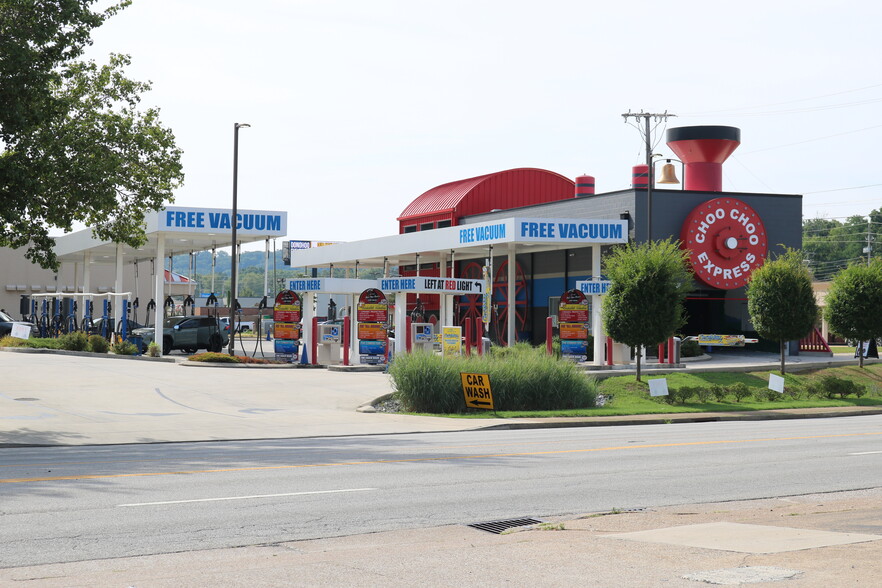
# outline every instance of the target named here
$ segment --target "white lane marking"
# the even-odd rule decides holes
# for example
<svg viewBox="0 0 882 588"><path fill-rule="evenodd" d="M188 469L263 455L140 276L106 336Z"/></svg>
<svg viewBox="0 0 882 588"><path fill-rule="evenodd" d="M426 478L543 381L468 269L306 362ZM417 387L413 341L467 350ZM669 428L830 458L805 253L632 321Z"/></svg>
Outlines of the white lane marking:
<svg viewBox="0 0 882 588"><path fill-rule="evenodd" d="M856 456L865 455L878 454L882 453L882 451L867 451L869 452L865 452L849 453L848 455Z"/></svg>
<svg viewBox="0 0 882 588"><path fill-rule="evenodd" d="M153 502L124 504L116 505L119 507L130 507L160 505L182 504L191 503L219 501L239 500L282 497L309 495L338 493L371 491L378 490L377 488L358 488L354 489L346 489L319 491L296 492L288 493L244 496L226 497L170 501Z"/></svg>

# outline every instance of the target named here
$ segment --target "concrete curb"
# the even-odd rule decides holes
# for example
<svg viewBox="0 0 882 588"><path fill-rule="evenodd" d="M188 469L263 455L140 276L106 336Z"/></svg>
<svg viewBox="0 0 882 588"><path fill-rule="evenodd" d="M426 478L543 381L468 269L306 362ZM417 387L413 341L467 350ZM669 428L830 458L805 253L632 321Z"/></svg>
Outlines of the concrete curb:
<svg viewBox="0 0 882 588"><path fill-rule="evenodd" d="M746 411L742 413L685 413L661 414L621 417L589 417L581 420L577 417L560 417L574 420L557 420L552 418L545 421L514 422L483 427L479 430L510 430L556 428L617 426L712 422L784 420L806 419L877 415L882 414L882 406L878 407L857 407L861 410L851 410L852 407L845 407L841 410L826 408L799 410L812 412L790 412L786 409L765 411Z"/></svg>
<svg viewBox="0 0 882 588"><path fill-rule="evenodd" d="M151 357L144 355L118 355L111 353L97 353L85 351L79 351L39 348L5 347L0 347L0 351L12 353L49 354L78 357L99 358L108 358L126 360L143 360L155 362L162 362L173 363L178 362L178 359L169 357Z"/></svg>

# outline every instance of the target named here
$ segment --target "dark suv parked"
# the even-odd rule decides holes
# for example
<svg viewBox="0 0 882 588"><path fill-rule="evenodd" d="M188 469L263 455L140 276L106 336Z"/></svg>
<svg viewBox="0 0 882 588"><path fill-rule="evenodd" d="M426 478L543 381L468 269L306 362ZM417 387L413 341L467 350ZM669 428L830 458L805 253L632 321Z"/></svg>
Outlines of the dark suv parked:
<svg viewBox="0 0 882 588"><path fill-rule="evenodd" d="M219 352L226 346L229 340L227 333L221 329L217 318L208 316L175 316L166 318L163 323L163 331L162 354L167 355L174 349L184 350L188 353L196 353L200 348L208 351ZM143 341L142 349L145 350L154 338L154 328L141 328L133 331L134 335L141 336Z"/></svg>

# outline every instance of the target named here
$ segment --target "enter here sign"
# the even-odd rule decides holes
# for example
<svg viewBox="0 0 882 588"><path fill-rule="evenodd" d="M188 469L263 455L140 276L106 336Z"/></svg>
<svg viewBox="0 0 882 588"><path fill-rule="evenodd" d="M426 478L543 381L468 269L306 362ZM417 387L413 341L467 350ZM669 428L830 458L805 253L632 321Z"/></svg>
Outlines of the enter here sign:
<svg viewBox="0 0 882 588"><path fill-rule="evenodd" d="M494 405L489 376L488 374L461 373L461 380L466 406L470 408L477 408L490 410L494 410Z"/></svg>

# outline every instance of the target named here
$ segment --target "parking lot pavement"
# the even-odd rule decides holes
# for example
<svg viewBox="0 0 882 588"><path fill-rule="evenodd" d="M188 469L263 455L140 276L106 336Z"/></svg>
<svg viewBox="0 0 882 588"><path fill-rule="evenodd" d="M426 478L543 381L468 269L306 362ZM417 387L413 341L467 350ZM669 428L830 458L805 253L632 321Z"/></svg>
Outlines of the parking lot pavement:
<svg viewBox="0 0 882 588"><path fill-rule="evenodd" d="M204 368L185 367L175 362L109 357L79 356L50 353L0 352L0 369L5 376L0 393L0 445L33 444L60 444L69 445L305 437L459 430L480 425L448 419L356 411L359 406L391 391L388 375L380 372L357 373L335 372L322 369L244 369L216 367Z"/></svg>

